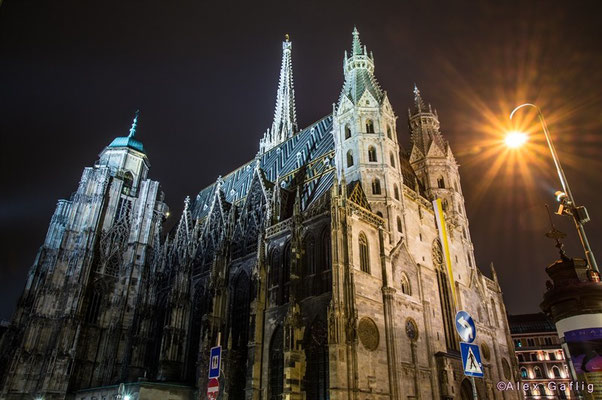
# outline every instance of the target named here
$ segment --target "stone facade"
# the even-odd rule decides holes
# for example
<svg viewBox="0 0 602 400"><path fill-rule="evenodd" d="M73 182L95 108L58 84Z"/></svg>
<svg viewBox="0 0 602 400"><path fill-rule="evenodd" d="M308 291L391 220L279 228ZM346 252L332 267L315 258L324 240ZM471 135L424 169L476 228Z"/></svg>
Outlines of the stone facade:
<svg viewBox="0 0 602 400"><path fill-rule="evenodd" d="M148 163L141 143L135 139L135 123L128 137L118 138L105 149L95 167L85 169L78 191L71 200L59 202L46 239L33 266L14 319L2 342L3 386L0 399L25 399L37 394L49 400L96 392L92 388L139 380L190 386L177 398L198 398L207 386L209 349L219 341L223 347L221 399L344 399L471 398L471 385L463 376L453 315L462 308L476 317L479 345L488 349L482 362L486 378L476 380L481 399L517 399L517 393L495 391L498 380L517 380L517 368L501 291L492 267L493 280L484 276L476 266L456 161L440 130L437 112L426 106L418 89L414 89L414 106L407 112L412 148L408 154L400 149L396 114L374 76L374 61L354 29L351 54L344 57L344 86L332 112L307 128L297 131L290 44L286 39L274 121L262 141L256 158L187 199L177 227L165 235L160 230L167 211L158 183L147 179Z"/></svg>

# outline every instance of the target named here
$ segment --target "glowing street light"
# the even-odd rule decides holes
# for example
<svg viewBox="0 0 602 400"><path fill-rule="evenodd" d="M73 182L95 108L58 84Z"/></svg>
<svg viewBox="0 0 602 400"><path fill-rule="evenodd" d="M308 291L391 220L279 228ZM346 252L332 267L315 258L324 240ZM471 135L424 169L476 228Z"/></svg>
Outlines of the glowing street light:
<svg viewBox="0 0 602 400"><path fill-rule="evenodd" d="M511 131L506 135L505 140L504 140L507 147L512 148L518 148L525 144L527 142L528 138L528 137L525 133L517 131Z"/></svg>
<svg viewBox="0 0 602 400"><path fill-rule="evenodd" d="M584 249L587 261L592 270L599 274L599 270L595 258L588 241L583 225L590 220L586 209L582 206L577 206L566 178L542 113L539 107L533 104L526 103L516 107L510 114L511 121L516 111L525 107L531 107L536 109L549 148L558 174L561 185L563 190L555 193L556 198L561 204L557 213L561 215L567 215L572 217L575 223L581 243ZM505 141L508 146L516 149L526 142L527 138L526 134L518 132L510 132Z"/></svg>

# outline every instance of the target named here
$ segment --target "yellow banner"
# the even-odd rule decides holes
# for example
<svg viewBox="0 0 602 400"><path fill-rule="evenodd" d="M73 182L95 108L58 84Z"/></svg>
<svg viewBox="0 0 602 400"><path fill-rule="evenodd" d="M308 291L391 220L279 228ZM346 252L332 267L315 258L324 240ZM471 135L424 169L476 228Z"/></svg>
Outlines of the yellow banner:
<svg viewBox="0 0 602 400"><path fill-rule="evenodd" d="M457 308L457 300L456 296L455 283L454 279L450 253L448 237L447 228L443 211L441 199L439 198L433 201L433 206L434 210L441 243L443 252L444 260L446 264L455 308Z"/></svg>

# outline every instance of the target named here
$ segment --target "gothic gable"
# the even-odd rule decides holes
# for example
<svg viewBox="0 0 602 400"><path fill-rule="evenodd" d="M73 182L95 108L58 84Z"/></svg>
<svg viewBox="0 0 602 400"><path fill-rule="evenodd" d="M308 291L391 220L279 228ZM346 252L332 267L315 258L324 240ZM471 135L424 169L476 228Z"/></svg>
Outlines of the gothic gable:
<svg viewBox="0 0 602 400"><path fill-rule="evenodd" d="M362 207L368 210L372 211L368 201L365 194L359 181L355 181L348 185L348 196L349 200Z"/></svg>

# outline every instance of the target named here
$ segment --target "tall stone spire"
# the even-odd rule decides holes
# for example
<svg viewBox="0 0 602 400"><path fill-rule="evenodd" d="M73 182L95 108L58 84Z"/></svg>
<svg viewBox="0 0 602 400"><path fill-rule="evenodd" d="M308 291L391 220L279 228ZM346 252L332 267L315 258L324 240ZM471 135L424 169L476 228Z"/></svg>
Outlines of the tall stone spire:
<svg viewBox="0 0 602 400"><path fill-rule="evenodd" d="M135 135L137 127L138 118L140 113L139 109L137 110L136 110L132 125L130 129L128 137L132 139Z"/></svg>
<svg viewBox="0 0 602 400"><path fill-rule="evenodd" d="M274 118L271 128L267 130L263 138L260 142L260 153L263 153L283 142L294 135L298 129L295 105L291 55L292 45L287 34L283 43L283 53L280 73L280 77L275 109Z"/></svg>

